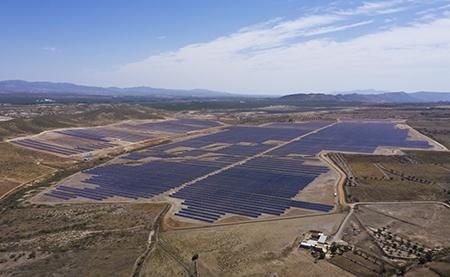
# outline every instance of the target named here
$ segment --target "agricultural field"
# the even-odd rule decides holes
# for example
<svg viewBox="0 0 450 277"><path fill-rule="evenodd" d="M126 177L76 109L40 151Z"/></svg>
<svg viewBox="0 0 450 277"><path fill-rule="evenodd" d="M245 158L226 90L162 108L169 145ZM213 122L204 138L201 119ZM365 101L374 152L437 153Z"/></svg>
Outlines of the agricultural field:
<svg viewBox="0 0 450 277"><path fill-rule="evenodd" d="M373 277L385 275L391 275L395 273L395 268L391 265L383 261L364 254L356 250L356 251L345 251L339 255L336 255L332 258L330 260L331 263L340 267L358 276L373 276Z"/></svg>
<svg viewBox="0 0 450 277"><path fill-rule="evenodd" d="M405 151L408 155L381 156L379 155L343 155L354 178L348 181L345 187L348 199L353 202L405 201L414 200L439 201L446 201L450 198L450 194L447 193L450 188L450 168L446 162L450 159L450 152L440 152L438 156L435 152Z"/></svg>
<svg viewBox="0 0 450 277"><path fill-rule="evenodd" d="M391 261L396 260L407 266L409 276L416 276L414 272L422 272L424 267L432 271L437 272L432 267L434 266L445 273L444 268L448 268L450 255L449 249L450 245L450 238L447 233L450 218L450 214L447 207L442 204L398 203L388 204L358 205L345 228L342 239L353 245L357 249L362 249L369 258L395 265ZM428 257L436 261L429 263ZM389 261L385 258L390 257L394 259Z"/></svg>

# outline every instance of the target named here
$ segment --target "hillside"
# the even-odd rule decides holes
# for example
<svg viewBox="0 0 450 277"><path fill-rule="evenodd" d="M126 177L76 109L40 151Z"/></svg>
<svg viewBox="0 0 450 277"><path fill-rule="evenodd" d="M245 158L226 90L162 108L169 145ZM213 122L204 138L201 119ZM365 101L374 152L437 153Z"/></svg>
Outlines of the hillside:
<svg viewBox="0 0 450 277"><path fill-rule="evenodd" d="M308 94L302 93L287 95L280 98L280 100L297 101L301 101L305 102L310 101L321 101L344 102L376 103L429 103L446 102L450 101L450 93L440 92L418 92L414 93L396 92L385 92L387 93L371 94L362 94L354 93L350 94L344 93L336 95L314 93Z"/></svg>

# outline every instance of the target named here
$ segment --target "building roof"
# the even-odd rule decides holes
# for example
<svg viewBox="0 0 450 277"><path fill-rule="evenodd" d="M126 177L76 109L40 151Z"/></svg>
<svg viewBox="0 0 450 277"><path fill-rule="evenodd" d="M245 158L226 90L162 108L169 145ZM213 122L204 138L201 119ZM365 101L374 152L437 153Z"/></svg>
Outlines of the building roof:
<svg viewBox="0 0 450 277"><path fill-rule="evenodd" d="M320 243L324 244L327 238L327 236L322 234L319 238L318 241Z"/></svg>
<svg viewBox="0 0 450 277"><path fill-rule="evenodd" d="M313 240L308 240L306 243L312 246L315 246L317 243L317 241Z"/></svg>

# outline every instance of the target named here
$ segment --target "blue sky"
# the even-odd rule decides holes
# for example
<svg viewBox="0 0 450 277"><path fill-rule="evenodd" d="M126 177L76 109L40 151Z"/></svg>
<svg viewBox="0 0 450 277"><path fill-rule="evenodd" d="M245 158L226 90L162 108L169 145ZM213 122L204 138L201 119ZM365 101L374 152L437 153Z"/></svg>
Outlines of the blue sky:
<svg viewBox="0 0 450 277"><path fill-rule="evenodd" d="M450 91L450 0L338 1L255 0L202 1L198 0L133 1L97 0L51 0L1 0L0 5L0 80L19 79L30 81L70 82L84 85L128 87L143 86L178 89L200 88L246 94L273 94L278 95L302 92L329 92L371 88L390 91Z"/></svg>

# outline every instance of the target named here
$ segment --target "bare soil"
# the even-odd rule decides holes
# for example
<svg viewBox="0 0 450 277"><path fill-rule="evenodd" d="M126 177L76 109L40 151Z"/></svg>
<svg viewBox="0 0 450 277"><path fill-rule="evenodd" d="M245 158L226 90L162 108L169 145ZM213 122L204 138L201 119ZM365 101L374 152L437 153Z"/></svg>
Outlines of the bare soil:
<svg viewBox="0 0 450 277"><path fill-rule="evenodd" d="M0 178L0 198L8 192L17 187L21 184L20 183L8 181L9 180L1 180Z"/></svg>
<svg viewBox="0 0 450 277"><path fill-rule="evenodd" d="M401 201L412 200L420 200L443 201L450 199L450 195L443 190L450 189L450 170L440 165L421 160L412 156L405 156L357 155L349 155L347 154L343 156L347 162L352 174L354 178L351 183L346 185L347 194L350 195L349 199L355 202ZM442 155L447 156L448 152L442 152L438 153L427 151L430 155L434 155L438 156Z"/></svg>
<svg viewBox="0 0 450 277"><path fill-rule="evenodd" d="M183 230L171 230L160 233L160 242L176 256L187 265L193 266L191 259L195 253L199 255L198 263L201 276L297 276L301 271L303 276L352 276L352 275L324 261L314 263L315 258L311 256L310 252L299 248L299 244L305 233L312 229L322 231L327 234L331 234L336 231L345 214L332 214L322 216L264 222L251 222L235 225ZM161 265L155 260L147 259L146 265L157 270Z"/></svg>

